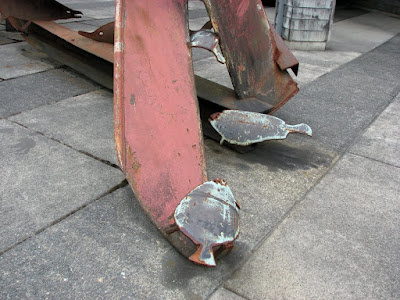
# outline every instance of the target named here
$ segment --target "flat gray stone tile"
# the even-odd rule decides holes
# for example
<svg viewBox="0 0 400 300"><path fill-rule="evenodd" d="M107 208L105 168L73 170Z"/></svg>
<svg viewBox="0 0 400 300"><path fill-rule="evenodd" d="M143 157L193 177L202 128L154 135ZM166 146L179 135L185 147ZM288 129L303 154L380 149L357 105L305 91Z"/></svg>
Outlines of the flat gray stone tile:
<svg viewBox="0 0 400 300"><path fill-rule="evenodd" d="M67 5L72 9L78 10L82 12L84 18L101 19L114 17L115 15L115 1L96 1L95 3L91 2L86 2L86 3L79 1L81 2L77 2L73 3Z"/></svg>
<svg viewBox="0 0 400 300"><path fill-rule="evenodd" d="M311 126L314 132L313 137L309 143L320 143L341 151L347 148L370 123L397 94L400 88L400 82L384 80L366 73L361 76L353 70L361 63L360 58L358 58L304 86L301 91L278 111L276 115L289 123L305 123ZM365 54L365 56L374 55L375 51L371 53ZM368 63L364 67L368 68Z"/></svg>
<svg viewBox="0 0 400 300"><path fill-rule="evenodd" d="M212 293L225 277L230 275L239 261L235 249L226 258L219 260L217 268L207 268L196 265L177 253L148 220L132 193L130 187L125 187L92 204L20 245L0 256L0 298L5 299L48 298L67 299L95 299L99 298L122 299L204 299Z"/></svg>
<svg viewBox="0 0 400 300"><path fill-rule="evenodd" d="M336 6L336 8L334 14L334 23L349 19L368 13L368 11L359 8L349 7L348 6L340 7Z"/></svg>
<svg viewBox="0 0 400 300"><path fill-rule="evenodd" d="M109 18L105 19L97 19L86 21L81 22L83 23L94 26L97 28L101 26L115 21L115 18Z"/></svg>
<svg viewBox="0 0 400 300"><path fill-rule="evenodd" d="M400 289L400 232L399 203L400 183L400 168L352 155L346 155L332 170L291 213L256 252L248 263L233 276L226 285L228 289L251 299L398 299Z"/></svg>
<svg viewBox="0 0 400 300"><path fill-rule="evenodd" d="M226 65L218 62L214 56L199 60L197 60L197 55L209 55L209 51L203 49L199 49L194 56L194 61L193 65L194 69L194 73L199 76L215 82L225 86L229 88L233 88L233 87Z"/></svg>
<svg viewBox="0 0 400 300"><path fill-rule="evenodd" d="M188 2L188 6L189 10L205 9L204 3L200 0L199 1L193 0Z"/></svg>
<svg viewBox="0 0 400 300"><path fill-rule="evenodd" d="M123 181L124 177L120 170L109 166L40 135L5 120L0 120L0 133L1 137L0 150L0 172L2 180L0 182L0 204L1 208L0 229L0 252L25 239L53 222L95 199Z"/></svg>
<svg viewBox="0 0 400 300"><path fill-rule="evenodd" d="M10 118L10 119L52 138L60 141L76 149L89 153L94 156L110 162L117 165L114 142L113 115L113 93L103 90L97 90L92 92L63 100L54 104L40 107L27 112L22 113Z"/></svg>
<svg viewBox="0 0 400 300"><path fill-rule="evenodd" d="M300 63L298 75L295 80L300 83L301 86L315 80L319 77L358 57L362 54L358 52L332 51L306 51L292 50L293 53Z"/></svg>
<svg viewBox="0 0 400 300"><path fill-rule="evenodd" d="M16 41L6 38L0 36L0 46L9 44L13 43L17 42Z"/></svg>
<svg viewBox="0 0 400 300"><path fill-rule="evenodd" d="M400 93L395 99L371 125L362 135L357 142L350 150L350 152L390 164L395 166L400 167L399 156L400 158L400 134L398 129L399 125L400 107Z"/></svg>
<svg viewBox="0 0 400 300"><path fill-rule="evenodd" d="M400 81L400 35L398 35L387 42L383 45L377 48L373 51L364 56L360 57L359 62L352 70L354 73L362 75L367 74L378 79L390 82L399 83Z"/></svg>
<svg viewBox="0 0 400 300"><path fill-rule="evenodd" d="M48 70L53 69L60 66L61 64L51 59L44 53L37 50L25 42L22 43L14 43L6 45L0 47L0 77L4 79L8 79L31 74Z"/></svg>
<svg viewBox="0 0 400 300"><path fill-rule="evenodd" d="M98 86L74 72L67 69L56 69L0 82L0 117L6 117L24 111L55 102L91 91L99 88Z"/></svg>
<svg viewBox="0 0 400 300"><path fill-rule="evenodd" d="M16 32L14 32L0 31L0 38L6 38L4 39L14 40L12 41L17 42L24 41L24 39L21 34L22 33Z"/></svg>
<svg viewBox="0 0 400 300"><path fill-rule="evenodd" d="M234 293L223 288L219 288L216 292L215 291L209 299L210 300L246 300L246 299Z"/></svg>
<svg viewBox="0 0 400 300"><path fill-rule="evenodd" d="M236 199L241 206L242 218L240 224L242 230L239 240L246 242L242 246L247 247L251 250L279 223L281 219L327 171L337 157L337 153L311 145L307 145L309 138L305 137L295 143L290 135L287 140L266 142L260 145L252 152L241 154L220 146L217 142L206 140L205 147L208 175L211 180L215 178L223 178L227 181Z"/></svg>
<svg viewBox="0 0 400 300"><path fill-rule="evenodd" d="M189 28L194 31L196 30L200 30L209 20L210 22L210 19L207 15L207 17L201 17L193 19L189 19Z"/></svg>
<svg viewBox="0 0 400 300"><path fill-rule="evenodd" d="M383 14L370 12L369 13L333 24L331 36L327 46L327 50L352 51L365 53L371 50L390 39L397 34L400 33L400 19L391 17Z"/></svg>
<svg viewBox="0 0 400 300"><path fill-rule="evenodd" d="M82 31L92 32L96 30L97 28L96 26L90 25L83 22L71 22L67 23L63 23L62 26L66 27L72 30L77 31L81 30Z"/></svg>

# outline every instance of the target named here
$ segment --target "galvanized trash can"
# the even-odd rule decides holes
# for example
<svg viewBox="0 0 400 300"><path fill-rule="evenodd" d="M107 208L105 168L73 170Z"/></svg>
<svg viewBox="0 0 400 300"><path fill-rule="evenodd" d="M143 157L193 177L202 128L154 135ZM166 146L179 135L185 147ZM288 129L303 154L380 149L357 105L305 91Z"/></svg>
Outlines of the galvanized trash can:
<svg viewBox="0 0 400 300"><path fill-rule="evenodd" d="M281 35L291 49L304 50L324 50L329 39L331 30L336 1L334 0L276 0L276 6L275 27L277 32Z"/></svg>

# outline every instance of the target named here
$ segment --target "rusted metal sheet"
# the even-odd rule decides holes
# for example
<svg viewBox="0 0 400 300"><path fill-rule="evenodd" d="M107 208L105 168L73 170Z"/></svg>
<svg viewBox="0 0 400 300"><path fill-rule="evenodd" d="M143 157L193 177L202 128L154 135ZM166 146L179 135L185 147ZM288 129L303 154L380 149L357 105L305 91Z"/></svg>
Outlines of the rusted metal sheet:
<svg viewBox="0 0 400 300"><path fill-rule="evenodd" d="M0 0L0 5L1 19L4 20L11 17L17 18L23 20L35 21L42 20L52 20L74 18L80 18L82 14L80 11L75 10L71 9L60 3L54 0Z"/></svg>
<svg viewBox="0 0 400 300"><path fill-rule="evenodd" d="M276 111L294 95L298 90L297 85L286 71L282 71L275 61L277 49L271 28L260 0L208 0L204 2L210 15L213 27L220 37L220 46L226 60L229 73L235 90L239 97L243 99L254 98L267 103L271 106L270 112Z"/></svg>
<svg viewBox="0 0 400 300"><path fill-rule="evenodd" d="M278 65L282 71L283 71L290 68L294 73L297 77L299 67L299 63L295 56L294 56L281 37L274 28L271 28L273 34L277 49L275 53L275 59Z"/></svg>
<svg viewBox="0 0 400 300"><path fill-rule="evenodd" d="M221 136L221 145L225 140L230 143L244 146L268 140L276 140L285 139L289 133L300 133L312 136L312 131L309 125L303 123L295 125L291 125L287 124L282 120L274 116L257 113L248 112L233 110L226 110L221 113L215 113L210 118L210 123Z"/></svg>
<svg viewBox="0 0 400 300"><path fill-rule="evenodd" d="M111 89L113 88L113 64L106 59L113 59L113 45L98 42L90 40L85 37L79 35L79 34L53 22L43 21L40 26L34 22L28 27L28 33L23 36L29 44L46 53L51 57L72 68L81 73L105 87ZM97 49L101 49L105 50L97 55L85 50ZM45 29L50 27L58 36ZM64 30L53 30L60 27ZM87 39L90 43L85 42Z"/></svg>
<svg viewBox="0 0 400 300"><path fill-rule="evenodd" d="M224 180L218 180L206 182L197 187L186 196L180 203L176 209L174 215L176 223L181 231L193 241L198 247L197 251L188 258L199 264L210 266L216 265L213 249L215 246L232 244L239 234L239 207L230 189Z"/></svg>
<svg viewBox="0 0 400 300"><path fill-rule="evenodd" d="M114 32L115 22L110 22L100 27L93 32L78 31L79 34L83 36L87 37L93 40L105 43L114 44Z"/></svg>
<svg viewBox="0 0 400 300"><path fill-rule="evenodd" d="M117 0L115 47L114 82L115 141L118 160L138 200L154 224L183 255L188 256L193 254L197 247L190 239L179 230L174 221L175 209L191 191L208 180L206 172L202 133L195 89L191 57L189 33L185 17L187 6L186 0L140 1Z"/></svg>
<svg viewBox="0 0 400 300"><path fill-rule="evenodd" d="M35 21L34 24L40 27L46 31L60 38L74 46L99 57L109 62L113 62L114 58L113 56L114 48L112 44L98 42L80 35L79 33L54 22L50 21Z"/></svg>

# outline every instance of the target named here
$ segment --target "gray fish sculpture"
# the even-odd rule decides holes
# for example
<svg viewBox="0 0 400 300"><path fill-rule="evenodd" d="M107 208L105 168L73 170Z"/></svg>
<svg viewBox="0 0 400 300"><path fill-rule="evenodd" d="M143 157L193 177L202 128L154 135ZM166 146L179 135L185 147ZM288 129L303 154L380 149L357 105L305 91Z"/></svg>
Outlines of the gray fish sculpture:
<svg viewBox="0 0 400 300"><path fill-rule="evenodd" d="M225 181L220 179L206 182L192 190L180 203L177 207L174 214L175 221L180 230L195 243L198 247L197 251L189 257L190 260L201 265L212 266L216 266L213 248L222 245L226 247L233 246L233 241L238 237L239 231L239 207L230 189Z"/></svg>
<svg viewBox="0 0 400 300"><path fill-rule="evenodd" d="M214 129L222 136L221 143L225 140L232 144L246 146L251 144L268 140L276 140L285 139L289 133L300 133L312 136L312 129L308 125L303 123L295 125L289 125L279 118L269 115L258 113L235 110L226 110L221 113L216 113L210 116L209 120Z"/></svg>

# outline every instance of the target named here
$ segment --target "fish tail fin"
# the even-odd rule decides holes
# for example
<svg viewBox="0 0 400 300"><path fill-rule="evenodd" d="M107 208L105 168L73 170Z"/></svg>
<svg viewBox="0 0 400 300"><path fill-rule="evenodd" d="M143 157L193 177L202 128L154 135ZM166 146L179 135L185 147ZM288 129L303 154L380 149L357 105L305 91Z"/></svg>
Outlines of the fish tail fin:
<svg viewBox="0 0 400 300"><path fill-rule="evenodd" d="M216 266L215 257L214 259L214 254L211 247L210 246L206 246L201 244L193 255L192 255L188 258L195 263L207 266Z"/></svg>

